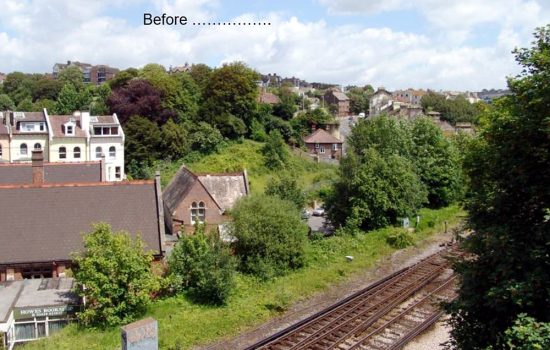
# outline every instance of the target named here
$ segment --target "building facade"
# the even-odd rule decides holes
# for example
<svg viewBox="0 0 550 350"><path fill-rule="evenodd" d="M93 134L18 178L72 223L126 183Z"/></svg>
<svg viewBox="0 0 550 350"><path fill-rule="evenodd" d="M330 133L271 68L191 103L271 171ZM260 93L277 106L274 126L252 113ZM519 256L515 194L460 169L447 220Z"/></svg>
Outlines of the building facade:
<svg viewBox="0 0 550 350"><path fill-rule="evenodd" d="M320 158L329 159L340 159L342 156L342 148L343 142L329 133L323 129L319 128L311 134L303 139L309 154L316 157Z"/></svg>
<svg viewBox="0 0 550 350"><path fill-rule="evenodd" d="M67 63L55 63L52 70L52 75L54 79L57 79L60 72L67 68L71 66L76 66L82 71L84 83L91 83L97 85L109 80L113 78L120 70L106 65L93 65L88 63L84 63L76 61L67 61Z"/></svg>
<svg viewBox="0 0 550 350"><path fill-rule="evenodd" d="M336 106L336 117L345 117L350 115L350 101L348 97L342 92L334 88L329 89L325 92L324 99L325 103Z"/></svg>
<svg viewBox="0 0 550 350"><path fill-rule="evenodd" d="M42 112L1 112L0 117L0 162L31 162L31 151L35 149L44 151L44 161L55 163L100 161L105 160L106 181L120 181L125 179L124 162L124 146L125 136L116 114L105 116L92 116L87 112L76 112L71 115L49 115L45 108Z"/></svg>

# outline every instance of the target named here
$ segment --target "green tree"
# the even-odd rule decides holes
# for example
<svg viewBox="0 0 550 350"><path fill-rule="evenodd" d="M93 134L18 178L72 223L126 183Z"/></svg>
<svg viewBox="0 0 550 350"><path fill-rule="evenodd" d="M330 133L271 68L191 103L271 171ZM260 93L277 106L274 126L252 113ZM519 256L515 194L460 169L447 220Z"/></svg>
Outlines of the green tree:
<svg viewBox="0 0 550 350"><path fill-rule="evenodd" d="M279 177L272 179L267 185L265 192L266 195L275 196L280 198L291 202L295 204L297 208L301 209L305 205L306 199L304 192L299 187L295 177L290 174L284 174Z"/></svg>
<svg viewBox="0 0 550 350"><path fill-rule="evenodd" d="M26 98L32 98L35 85L36 82L28 75L21 72L12 72L7 75L2 85L3 92L9 96L16 105Z"/></svg>
<svg viewBox="0 0 550 350"><path fill-rule="evenodd" d="M129 322L142 315L150 301L152 293L159 289L159 284L151 269L152 255L146 252L144 242L140 239L131 239L128 233L122 232L113 233L110 226L104 223L93 225L93 230L84 236L84 251L74 255L75 268L74 273L76 282L75 291L79 296L86 298L86 307L76 315L84 325L101 326L113 326Z"/></svg>
<svg viewBox="0 0 550 350"><path fill-rule="evenodd" d="M176 160L182 158L189 150L189 142L187 129L181 124L177 124L170 118L167 123L162 126L161 129L162 149L164 157L172 160Z"/></svg>
<svg viewBox="0 0 550 350"><path fill-rule="evenodd" d="M236 138L247 134L247 127L251 122L256 113L257 105L258 89L256 83L259 77L258 73L249 68L244 63L236 62L238 63L227 64L213 71L211 75L206 88L203 93L203 101L200 113L201 119L209 123L218 129L225 137Z"/></svg>
<svg viewBox="0 0 550 350"><path fill-rule="evenodd" d="M189 236L185 235L177 242L168 260L169 270L171 274L176 276L182 289L189 291L190 295L193 299L204 303L225 304L235 284L236 259L231 253L230 249L215 235L210 235L206 236L203 232L198 232Z"/></svg>
<svg viewBox="0 0 550 350"><path fill-rule="evenodd" d="M263 154L266 167L270 169L280 169L284 168L287 164L289 159L289 153L286 145L281 135L278 131L274 130L269 133L265 145L261 149L261 153Z"/></svg>
<svg viewBox="0 0 550 350"><path fill-rule="evenodd" d="M368 112L369 108L369 102L370 96L373 92L368 87L370 86L366 86L362 88L354 87L347 89L346 93L350 100L350 111L354 114L364 113Z"/></svg>
<svg viewBox="0 0 550 350"><path fill-rule="evenodd" d="M19 111L32 111L33 107L32 99L29 97L26 98L20 101L16 108Z"/></svg>
<svg viewBox="0 0 550 350"><path fill-rule="evenodd" d="M83 73L79 67L71 65L62 70L58 75L58 79L64 86L68 84L72 85L72 86L76 91L80 91L84 88Z"/></svg>
<svg viewBox="0 0 550 350"><path fill-rule="evenodd" d="M460 198L462 187L462 177L460 157L452 142L444 137L442 131L429 118L418 118L412 124L412 139L414 145L411 150L411 159L416 167L416 171L422 181L428 189L428 204L434 208L439 208L450 204Z"/></svg>
<svg viewBox="0 0 550 350"><path fill-rule="evenodd" d="M208 66L204 64L193 64L190 69L189 74L194 81L197 85L202 95L206 89L211 76L213 69Z"/></svg>
<svg viewBox="0 0 550 350"><path fill-rule="evenodd" d="M515 321L513 326L505 331L505 343L508 348L514 350L541 350L550 348L550 323L546 323L536 322L535 318L529 317L525 314L520 314Z"/></svg>
<svg viewBox="0 0 550 350"><path fill-rule="evenodd" d="M234 244L234 249L239 261L240 270L266 279L283 274L290 270L302 267L305 262L305 249L308 227L301 221L299 212L293 203L271 196L250 196L239 200L232 211L233 220L231 224L231 231L236 240Z"/></svg>
<svg viewBox="0 0 550 350"><path fill-rule="evenodd" d="M128 165L132 160L143 166L150 166L160 156L161 138L161 132L156 124L144 117L138 116L132 116L124 127L126 137L125 140L125 159ZM136 174L130 174L133 176Z"/></svg>
<svg viewBox="0 0 550 350"><path fill-rule="evenodd" d="M15 109L15 104L11 98L6 94L0 94L0 111L13 110Z"/></svg>
<svg viewBox="0 0 550 350"><path fill-rule="evenodd" d="M78 93L73 84L65 84L61 90L56 103L55 112L62 115L67 114L72 114L76 110L78 110L81 104L81 98Z"/></svg>
<svg viewBox="0 0 550 350"><path fill-rule="evenodd" d="M465 248L473 257L457 264L456 269L461 275L458 299L449 306L452 313L452 339L454 347L464 349L484 349L489 346L499 350L508 348L503 339L506 329L511 327L519 314L523 313L539 322L550 321L550 225L550 133L548 111L550 103L550 93L547 83L550 79L550 25L536 30L532 47L514 50L516 60L523 68L522 74L507 81L511 94L495 102L487 117L487 125L466 156L466 171L470 179L470 187L467 208L470 214L469 225L474 231L465 244Z"/></svg>
<svg viewBox="0 0 550 350"><path fill-rule="evenodd" d="M138 77L139 72L137 69L133 68L129 68L127 69L122 71L115 75L115 77L111 79L107 82L111 89L114 90L127 85L129 81L133 79Z"/></svg>
<svg viewBox="0 0 550 350"><path fill-rule="evenodd" d="M200 122L197 124L191 124L189 135L189 142L192 150L198 152L202 154L209 154L217 152L221 148L225 145L225 141L219 130L218 130L205 122Z"/></svg>
<svg viewBox="0 0 550 350"><path fill-rule="evenodd" d="M48 99L41 99L36 101L33 105L33 111L40 112L45 108L50 112L55 112L56 104L56 102L52 100Z"/></svg>
<svg viewBox="0 0 550 350"><path fill-rule="evenodd" d="M33 100L36 101L42 99L56 100L64 84L58 80L54 80L50 78L43 77L37 81L33 94Z"/></svg>
<svg viewBox="0 0 550 350"><path fill-rule="evenodd" d="M415 214L427 200L427 191L414 170L413 166L407 159L396 154L382 156L374 147L362 151L362 156L358 156L351 152L340 163L340 175L325 203L328 214L332 222L341 227L358 228L365 230L374 229L397 223L397 217L409 217Z"/></svg>
<svg viewBox="0 0 550 350"><path fill-rule="evenodd" d="M297 110L296 102L298 97L291 89L289 86L283 86L278 90L278 95L281 101L273 107L273 114L276 116L281 118L285 120L289 120L293 118L294 114Z"/></svg>

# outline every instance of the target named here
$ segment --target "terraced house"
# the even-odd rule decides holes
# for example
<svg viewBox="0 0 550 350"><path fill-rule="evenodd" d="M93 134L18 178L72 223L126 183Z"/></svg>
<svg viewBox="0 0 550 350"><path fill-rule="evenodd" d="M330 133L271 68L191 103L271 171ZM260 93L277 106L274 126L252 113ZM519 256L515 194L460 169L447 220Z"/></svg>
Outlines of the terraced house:
<svg viewBox="0 0 550 350"><path fill-rule="evenodd" d="M106 177L106 181L119 181L125 179L124 166L124 133L116 115L100 116L92 116L87 112L76 112L71 115L49 115L45 108L42 112L0 112L0 162L16 163L21 162L30 162L31 150L44 150L44 158L46 162L56 163L97 161L104 160Z"/></svg>

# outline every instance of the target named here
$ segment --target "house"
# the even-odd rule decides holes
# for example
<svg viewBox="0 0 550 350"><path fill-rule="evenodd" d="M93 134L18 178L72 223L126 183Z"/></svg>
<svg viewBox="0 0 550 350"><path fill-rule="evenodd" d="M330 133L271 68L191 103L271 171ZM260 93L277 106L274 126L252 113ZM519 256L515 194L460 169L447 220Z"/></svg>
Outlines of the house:
<svg viewBox="0 0 550 350"><path fill-rule="evenodd" d="M431 118L431 119L441 130L445 136L450 136L454 134L455 134L455 129L450 123L446 121L441 119L441 112L431 111L426 114Z"/></svg>
<svg viewBox="0 0 550 350"><path fill-rule="evenodd" d="M403 90L398 90L393 92L392 95L395 99L401 102L403 102L415 105L420 105L422 97L427 94L427 91L423 90L418 90L410 88L409 89Z"/></svg>
<svg viewBox="0 0 550 350"><path fill-rule="evenodd" d="M280 103L280 98L276 95L272 93L268 92L261 92L258 98L258 102L267 104L274 105Z"/></svg>
<svg viewBox="0 0 550 350"><path fill-rule="evenodd" d="M472 124L473 123L465 122L457 122L455 126L455 129L456 133L461 132L463 132L469 134L475 134L475 130Z"/></svg>
<svg viewBox="0 0 550 350"><path fill-rule="evenodd" d="M90 116L89 112L76 111L71 115L49 115L45 108L42 112L0 112L0 162L30 162L30 150L35 149L43 149L45 160L49 162L81 162L105 160L106 177L107 181L120 181L125 179L124 164L124 145L125 135L116 114L104 116Z"/></svg>
<svg viewBox="0 0 550 350"><path fill-rule="evenodd" d="M71 253L80 251L83 247L82 233L89 232L93 223L106 222L116 231L123 230L129 232L133 237L139 235L158 260L163 256L164 242L164 219L162 197L160 187L160 174L152 181L44 183L45 171L40 156L41 152L37 151L34 154L33 173L33 183L0 185L0 213L2 213L2 224L0 228L0 281L6 281L33 278L64 277L66 269L71 266Z"/></svg>
<svg viewBox="0 0 550 350"><path fill-rule="evenodd" d="M216 228L227 221L227 217L224 215L227 210L231 209L238 199L249 194L249 184L246 170L238 173L206 174L194 174L183 165L163 192L163 197L166 229L167 233L176 234L193 233L195 223L206 223L209 230Z"/></svg>
<svg viewBox="0 0 550 350"><path fill-rule="evenodd" d="M93 65L88 63L84 63L76 61L67 61L67 64L61 63L55 63L52 70L52 78L57 79L60 72L67 68L71 66L76 66L82 71L84 83L92 83L98 85L113 78L119 71L119 69L111 67L107 65Z"/></svg>
<svg viewBox="0 0 550 350"><path fill-rule="evenodd" d="M372 117L377 116L385 112L385 110L391 106L393 99L392 93L388 91L383 87L379 87L376 92L372 94L369 100L369 116Z"/></svg>
<svg viewBox="0 0 550 350"><path fill-rule="evenodd" d="M7 153L10 162L29 162L31 159L31 150L44 150L48 148L49 142L47 122L44 110L43 112L3 112L1 118L4 127L0 129L0 134L8 132L8 146L9 150ZM4 155L5 140L1 150ZM46 161L48 159L46 154Z"/></svg>
<svg viewBox="0 0 550 350"><path fill-rule="evenodd" d="M342 144L344 143L323 129L319 128L311 134L304 138L304 142L307 148L310 155L315 156L320 158L331 159L340 159L342 156Z"/></svg>
<svg viewBox="0 0 550 350"><path fill-rule="evenodd" d="M324 99L325 103L336 106L336 117L345 117L350 115L350 99L342 92L335 88L331 88L326 91L324 95Z"/></svg>

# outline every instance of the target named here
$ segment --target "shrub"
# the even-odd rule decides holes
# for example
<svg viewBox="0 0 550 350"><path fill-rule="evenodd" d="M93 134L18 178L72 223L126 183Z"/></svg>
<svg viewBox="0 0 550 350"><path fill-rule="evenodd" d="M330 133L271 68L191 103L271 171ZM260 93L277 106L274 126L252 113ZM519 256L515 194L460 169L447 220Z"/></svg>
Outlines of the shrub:
<svg viewBox="0 0 550 350"><path fill-rule="evenodd" d="M232 212L233 220L231 227L232 234L238 239L234 245L235 251L239 259L239 267L242 271L256 275L264 279L283 274L290 269L296 269L304 266L305 252L305 246L307 239L307 226L301 221L299 212L293 203L275 197L265 196L253 196L241 199L235 206Z"/></svg>
<svg viewBox="0 0 550 350"><path fill-rule="evenodd" d="M397 249L401 249L405 248L414 244L414 238L411 233L404 229L399 229L389 233L386 238L386 242L392 247Z"/></svg>
<svg viewBox="0 0 550 350"><path fill-rule="evenodd" d="M152 255L144 251L144 242L140 239L132 240L128 234L122 231L113 233L110 226L104 223L93 225L93 230L84 236L84 251L74 256L75 266L75 278L76 282L75 291L80 297L86 297L87 302L84 311L77 314L78 319L85 325L104 326L111 326L129 322L142 315L151 299L151 294L158 290L159 286L158 280L153 274L151 269ZM85 285L85 289L81 288Z"/></svg>
<svg viewBox="0 0 550 350"><path fill-rule="evenodd" d="M194 235L182 237L177 243L168 261L171 276L176 276L181 289L189 291L190 296L198 302L217 304L224 304L235 284L234 278L236 263L228 247L214 234L206 236L200 227Z"/></svg>
<svg viewBox="0 0 550 350"><path fill-rule="evenodd" d="M285 174L276 179L272 180L268 183L265 191L266 195L276 196L284 200L290 201L294 203L299 210L304 206L306 200L304 192L299 188L295 176L293 177L289 174Z"/></svg>
<svg viewBox="0 0 550 350"><path fill-rule="evenodd" d="M550 323L536 322L535 318L529 317L525 314L519 314L512 327L505 331L505 339L506 345L509 349L524 350L535 350L550 349Z"/></svg>

